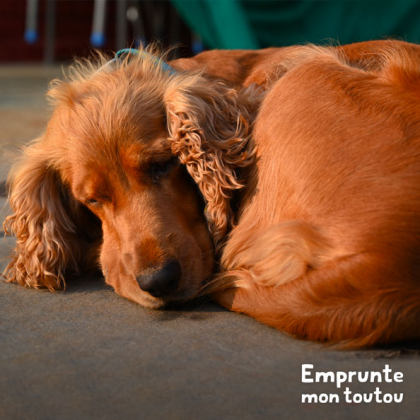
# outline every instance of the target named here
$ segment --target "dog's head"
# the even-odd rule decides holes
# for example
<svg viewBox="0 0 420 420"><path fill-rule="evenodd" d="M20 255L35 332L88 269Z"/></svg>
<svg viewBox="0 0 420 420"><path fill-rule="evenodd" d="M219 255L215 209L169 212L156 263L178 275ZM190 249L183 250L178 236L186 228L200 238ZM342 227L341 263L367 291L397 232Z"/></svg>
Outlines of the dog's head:
<svg viewBox="0 0 420 420"><path fill-rule="evenodd" d="M18 236L15 254L7 269L8 279L30 287L46 287L52 290L62 288L67 273L98 262L107 282L120 294L145 306L159 308L167 302L192 297L214 270L214 251L222 242L232 222L230 203L233 191L241 187L235 169L250 166L254 159L250 143L252 113L256 106L250 91L242 94L215 80L211 82L197 73L170 73L149 54L124 61L112 69L97 70L103 63L80 66L68 82L56 82L49 93L56 106L44 136L28 146L10 178L10 201L14 214L6 219L5 230Z"/></svg>

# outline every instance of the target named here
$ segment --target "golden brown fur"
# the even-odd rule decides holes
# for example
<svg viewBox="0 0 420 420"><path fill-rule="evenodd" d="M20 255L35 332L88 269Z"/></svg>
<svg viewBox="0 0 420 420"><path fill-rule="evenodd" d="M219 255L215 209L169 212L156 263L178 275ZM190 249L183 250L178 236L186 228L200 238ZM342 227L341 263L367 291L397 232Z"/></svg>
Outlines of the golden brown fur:
<svg viewBox="0 0 420 420"><path fill-rule="evenodd" d="M170 301L187 299L203 292L212 293L217 302L232 310L246 314L298 337L362 346L420 338L420 68L420 47L397 41L378 41L333 48L306 46L250 51L212 51L170 63L178 73L172 75L147 57L134 58L115 69L102 68L105 60L79 67L69 82L56 83L50 93L57 105L44 136L29 146L10 178L10 201L14 214L6 219L5 230L16 235L18 242L7 272L8 279L30 287L63 288L65 275L99 263L107 281L120 294L148 307L160 307ZM158 293L149 285L171 275L176 282ZM216 277L203 287L216 269Z"/></svg>

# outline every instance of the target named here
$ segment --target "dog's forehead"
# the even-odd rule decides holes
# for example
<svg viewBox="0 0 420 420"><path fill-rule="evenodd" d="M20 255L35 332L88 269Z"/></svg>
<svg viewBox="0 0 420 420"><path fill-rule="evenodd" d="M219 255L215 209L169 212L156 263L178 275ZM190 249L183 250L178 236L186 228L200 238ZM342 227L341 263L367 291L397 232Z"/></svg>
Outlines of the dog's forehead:
<svg viewBox="0 0 420 420"><path fill-rule="evenodd" d="M163 105L160 99L143 101L142 95L119 95L115 92L110 92L107 96L102 91L93 95L88 95L71 103L63 103L58 106L55 111L49 127L56 139L56 146L66 149L66 153L75 150L81 150L87 155L100 152L107 154L112 153L116 149L126 148L149 149L155 142L168 137L166 126L166 118Z"/></svg>
<svg viewBox="0 0 420 420"><path fill-rule="evenodd" d="M61 94L55 114L63 130L70 133L74 132L75 137L88 136L92 138L99 137L108 142L122 136L133 136L140 137L145 141L152 140L155 136L155 131L163 125L166 112L162 92L142 78L135 79L133 75L118 74L100 75L90 80L78 84L72 83L65 85L60 89L66 92Z"/></svg>

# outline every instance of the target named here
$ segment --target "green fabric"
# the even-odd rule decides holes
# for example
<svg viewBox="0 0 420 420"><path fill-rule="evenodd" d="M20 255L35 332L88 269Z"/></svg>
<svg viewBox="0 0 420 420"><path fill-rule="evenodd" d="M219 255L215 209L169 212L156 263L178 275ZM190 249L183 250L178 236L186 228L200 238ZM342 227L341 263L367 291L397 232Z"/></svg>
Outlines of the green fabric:
<svg viewBox="0 0 420 420"><path fill-rule="evenodd" d="M416 0L297 0L291 1L257 0L172 0L174 5L191 29L202 37L203 41L208 48L237 49L252 49L273 46L282 46L309 42L318 44L334 41L343 44L371 39L392 38L402 39L413 42L420 42L420 2Z"/></svg>

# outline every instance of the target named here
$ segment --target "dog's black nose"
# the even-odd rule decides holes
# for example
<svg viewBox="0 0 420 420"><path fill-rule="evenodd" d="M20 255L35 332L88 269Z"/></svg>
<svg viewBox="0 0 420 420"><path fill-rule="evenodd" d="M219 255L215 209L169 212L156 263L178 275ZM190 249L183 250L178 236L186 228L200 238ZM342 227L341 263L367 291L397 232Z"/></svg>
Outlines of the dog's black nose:
<svg viewBox="0 0 420 420"><path fill-rule="evenodd" d="M178 288L181 277L181 268L178 261L169 261L162 269L154 271L153 273L139 276L137 278L140 288L144 291L155 297L164 297L172 293Z"/></svg>

